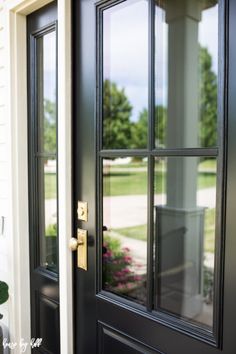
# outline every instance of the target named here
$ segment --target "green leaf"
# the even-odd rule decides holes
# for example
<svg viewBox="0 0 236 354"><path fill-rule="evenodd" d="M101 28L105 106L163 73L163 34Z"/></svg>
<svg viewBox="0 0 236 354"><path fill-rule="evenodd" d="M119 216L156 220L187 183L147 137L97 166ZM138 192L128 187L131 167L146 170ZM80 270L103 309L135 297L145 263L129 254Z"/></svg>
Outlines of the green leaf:
<svg viewBox="0 0 236 354"><path fill-rule="evenodd" d="M9 289L7 284L4 282L0 281L0 304L2 304L6 302L8 300L9 296L8 289Z"/></svg>

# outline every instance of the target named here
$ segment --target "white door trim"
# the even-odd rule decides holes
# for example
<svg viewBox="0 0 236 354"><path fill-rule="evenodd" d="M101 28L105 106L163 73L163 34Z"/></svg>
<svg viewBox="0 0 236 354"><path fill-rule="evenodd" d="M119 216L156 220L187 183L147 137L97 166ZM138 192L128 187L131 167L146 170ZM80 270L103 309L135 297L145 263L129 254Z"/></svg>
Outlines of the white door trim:
<svg viewBox="0 0 236 354"><path fill-rule="evenodd" d="M8 135L9 153L11 158L9 174L10 188L9 242L10 259L13 263L11 298L10 329L12 335L11 339L18 343L22 337L27 343L30 339L30 306L29 253L28 202L28 166L27 143L27 67L26 44L26 16L52 1L50 0L7 0L6 5L7 61L8 85L7 100L9 124ZM59 189L59 232L60 236L59 247L60 295L60 309L61 353L69 354L73 353L73 327L72 290L72 255L68 248L68 240L71 236L71 107L71 0L58 0L58 65L60 69L58 77L58 167Z"/></svg>

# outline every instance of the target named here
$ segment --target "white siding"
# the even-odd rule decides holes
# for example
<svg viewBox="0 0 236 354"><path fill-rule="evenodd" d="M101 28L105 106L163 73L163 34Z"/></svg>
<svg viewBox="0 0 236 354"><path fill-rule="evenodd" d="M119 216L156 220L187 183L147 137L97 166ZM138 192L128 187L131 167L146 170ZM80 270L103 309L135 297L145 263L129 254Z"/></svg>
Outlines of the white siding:
<svg viewBox="0 0 236 354"><path fill-rule="evenodd" d="M1 87L6 84L6 72L4 66L3 66L1 67L0 68L0 85ZM0 54L2 54L2 56L4 52L4 48L1 48L1 52Z"/></svg>
<svg viewBox="0 0 236 354"><path fill-rule="evenodd" d="M8 244L7 225L8 221L9 205L9 194L8 175L7 173L9 166L10 157L8 153L9 149L7 145L7 131L6 106L6 94L7 90L6 81L6 48L5 42L6 38L5 25L4 2L0 0L0 221L4 216L4 231L3 236L0 232L0 280L6 281L10 285L9 263ZM3 321L7 325L9 324L8 311L9 307L9 303L7 303L1 306L0 312L4 315Z"/></svg>
<svg viewBox="0 0 236 354"><path fill-rule="evenodd" d="M6 120L6 108L4 102L3 105L0 106L0 126L3 126L5 124ZM0 76L1 74L1 69L0 71ZM0 151L0 155L1 157L1 153Z"/></svg>

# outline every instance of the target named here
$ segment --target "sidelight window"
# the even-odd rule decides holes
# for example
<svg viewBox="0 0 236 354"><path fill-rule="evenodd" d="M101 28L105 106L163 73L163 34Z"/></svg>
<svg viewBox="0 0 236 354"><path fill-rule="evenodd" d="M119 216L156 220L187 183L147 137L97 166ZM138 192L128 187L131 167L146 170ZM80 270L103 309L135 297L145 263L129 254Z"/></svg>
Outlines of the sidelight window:
<svg viewBox="0 0 236 354"><path fill-rule="evenodd" d="M57 210L57 76L56 72L57 68L56 57L56 33L54 25L31 38L34 42L35 58L35 72L34 80L36 97L35 98L36 103L33 107L32 117L34 117L31 137L33 150L31 153L31 164L32 168L35 172L33 180L35 219L36 223L34 225L35 250L37 250L37 262L36 267L40 266L46 269L54 272L58 272L58 233Z"/></svg>

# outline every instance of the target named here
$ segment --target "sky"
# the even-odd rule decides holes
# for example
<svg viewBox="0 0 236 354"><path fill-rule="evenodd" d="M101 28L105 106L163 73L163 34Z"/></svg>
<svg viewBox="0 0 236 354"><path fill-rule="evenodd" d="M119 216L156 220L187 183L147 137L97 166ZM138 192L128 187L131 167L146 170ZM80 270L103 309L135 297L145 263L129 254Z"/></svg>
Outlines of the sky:
<svg viewBox="0 0 236 354"><path fill-rule="evenodd" d="M129 99L133 107L132 115L131 119L136 122L141 111L148 106L148 3L146 0L131 0L104 11L104 28L103 32L104 40L104 79L109 79L117 84L119 88L125 88L125 92ZM168 75L167 71L168 53L168 26L165 21L165 15L163 10L157 7L156 10L156 23L155 27L156 45L156 55L155 60L157 81L156 94L156 103L166 105L167 101L167 87ZM217 74L218 38L218 5L202 12L202 18L198 28L198 40L201 45L207 47L213 59L213 69Z"/></svg>
<svg viewBox="0 0 236 354"><path fill-rule="evenodd" d="M131 120L137 121L141 111L148 106L148 1L144 0L129 0L104 11L104 69L104 78L116 82L119 88L125 88L125 92L133 108ZM156 19L155 27L156 49L155 66L156 64L156 90L155 95L157 104L167 105L167 90L168 74L167 70L168 54L168 26L165 21L165 14L163 10L157 7L155 13ZM217 74L218 40L218 5L202 12L202 18L198 28L198 38L201 45L207 47L213 59L213 69ZM44 39L44 90L46 98L55 101L55 58L53 54L56 50L54 33L49 33Z"/></svg>
<svg viewBox="0 0 236 354"><path fill-rule="evenodd" d="M44 90L44 98L49 100L53 102L55 102L56 96L56 67L55 69L56 63L56 40L55 31L51 32L50 32L42 37L43 41L43 69L42 67L43 72Z"/></svg>

